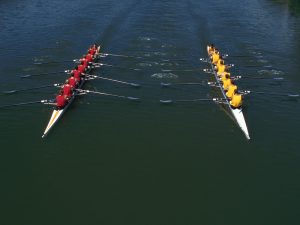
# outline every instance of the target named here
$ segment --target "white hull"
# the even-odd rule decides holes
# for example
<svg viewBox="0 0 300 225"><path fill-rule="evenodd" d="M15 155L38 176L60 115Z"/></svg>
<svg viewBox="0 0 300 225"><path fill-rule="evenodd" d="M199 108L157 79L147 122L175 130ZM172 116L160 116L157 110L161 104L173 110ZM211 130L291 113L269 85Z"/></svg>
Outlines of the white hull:
<svg viewBox="0 0 300 225"><path fill-rule="evenodd" d="M214 71L214 66L211 61L210 64L211 64L211 68L215 77L217 84L217 86L219 86L222 93L224 100L225 98L226 104L231 112L236 122L239 126L242 131L247 139L249 140L250 138L247 126L242 110L242 108L238 109L233 109L230 104L228 100L224 90L215 70ZM208 46L207 49L208 51Z"/></svg>

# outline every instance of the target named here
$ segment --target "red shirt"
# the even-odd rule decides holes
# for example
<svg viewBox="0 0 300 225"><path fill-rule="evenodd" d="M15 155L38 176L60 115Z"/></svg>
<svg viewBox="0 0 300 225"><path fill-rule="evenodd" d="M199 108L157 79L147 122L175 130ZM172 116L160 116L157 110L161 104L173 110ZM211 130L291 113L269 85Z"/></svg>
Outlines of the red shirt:
<svg viewBox="0 0 300 225"><path fill-rule="evenodd" d="M88 54L95 55L96 51L94 48L90 48L88 51Z"/></svg>
<svg viewBox="0 0 300 225"><path fill-rule="evenodd" d="M88 62L92 62L93 60L93 56L91 54L87 54L85 58L87 61Z"/></svg>
<svg viewBox="0 0 300 225"><path fill-rule="evenodd" d="M86 66L85 68L85 66L81 64L81 65L78 66L78 70L80 73L84 73L85 71Z"/></svg>
<svg viewBox="0 0 300 225"><path fill-rule="evenodd" d="M63 95L60 95L56 96L56 103L57 107L60 107L61 108L65 106L67 102L67 101Z"/></svg>
<svg viewBox="0 0 300 225"><path fill-rule="evenodd" d="M69 80L69 85L73 88L75 88L77 84L77 79L76 81L75 77L70 77Z"/></svg>
<svg viewBox="0 0 300 225"><path fill-rule="evenodd" d="M72 70L72 72L76 81L80 82L81 78L81 73L77 70L73 69L75 70Z"/></svg>
<svg viewBox="0 0 300 225"><path fill-rule="evenodd" d="M68 97L70 97L72 94L72 89L71 85L67 84L66 83L63 87L63 94Z"/></svg>
<svg viewBox="0 0 300 225"><path fill-rule="evenodd" d="M86 67L88 66L88 60L85 58L84 58L80 60L82 61L80 62L83 62L83 66Z"/></svg>

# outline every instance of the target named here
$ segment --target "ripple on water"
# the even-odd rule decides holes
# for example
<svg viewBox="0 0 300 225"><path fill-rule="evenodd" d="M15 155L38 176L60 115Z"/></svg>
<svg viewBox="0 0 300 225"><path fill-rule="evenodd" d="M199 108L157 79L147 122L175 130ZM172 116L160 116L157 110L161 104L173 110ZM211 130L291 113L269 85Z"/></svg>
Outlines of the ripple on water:
<svg viewBox="0 0 300 225"><path fill-rule="evenodd" d="M257 72L261 75L284 75L284 72L279 70L273 69L269 69L271 70L260 70Z"/></svg>
<svg viewBox="0 0 300 225"><path fill-rule="evenodd" d="M169 79L174 79L178 78L178 75L171 73L156 73L150 76L153 78L160 79L168 78Z"/></svg>
<svg viewBox="0 0 300 225"><path fill-rule="evenodd" d="M138 66L143 67L152 67L152 65L153 64L144 62L142 63L138 63Z"/></svg>
<svg viewBox="0 0 300 225"><path fill-rule="evenodd" d="M148 37L139 37L139 40L144 41L150 41L154 40L154 38Z"/></svg>

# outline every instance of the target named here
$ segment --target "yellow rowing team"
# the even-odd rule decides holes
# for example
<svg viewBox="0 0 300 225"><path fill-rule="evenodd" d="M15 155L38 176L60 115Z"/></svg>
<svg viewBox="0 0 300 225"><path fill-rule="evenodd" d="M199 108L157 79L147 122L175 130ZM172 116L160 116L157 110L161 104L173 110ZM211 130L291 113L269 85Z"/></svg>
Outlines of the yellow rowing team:
<svg viewBox="0 0 300 225"><path fill-rule="evenodd" d="M229 101L232 108L239 108L241 107L243 102L243 98L241 94L238 93L238 87L235 85L233 80L231 79L229 70L230 66L225 65L224 61L220 53L217 48L214 47L214 45L208 45L207 49L208 53L209 56L214 66L217 73L219 79L222 84L227 97L230 101Z"/></svg>

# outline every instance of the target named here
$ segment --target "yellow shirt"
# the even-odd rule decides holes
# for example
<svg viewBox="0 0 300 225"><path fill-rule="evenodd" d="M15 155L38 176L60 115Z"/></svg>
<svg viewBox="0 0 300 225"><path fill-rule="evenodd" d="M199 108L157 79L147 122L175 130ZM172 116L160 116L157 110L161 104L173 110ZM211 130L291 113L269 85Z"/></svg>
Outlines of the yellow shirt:
<svg viewBox="0 0 300 225"><path fill-rule="evenodd" d="M217 63L220 58L220 55L215 53L213 53L212 58L212 63L215 64Z"/></svg>
<svg viewBox="0 0 300 225"><path fill-rule="evenodd" d="M221 74L225 72L226 66L223 64L219 64L221 65L217 66L217 73L220 77Z"/></svg>
<svg viewBox="0 0 300 225"><path fill-rule="evenodd" d="M222 61L224 60L220 59L219 59L216 65L218 68L220 66Z"/></svg>
<svg viewBox="0 0 300 225"><path fill-rule="evenodd" d="M224 79L223 84L223 88L224 90L228 90L228 89L232 84L231 79Z"/></svg>
<svg viewBox="0 0 300 225"><path fill-rule="evenodd" d="M238 108L238 107L242 106L243 101L242 96L243 95L238 94L234 94L232 97L231 102L230 100L230 105L234 107L234 108Z"/></svg>
<svg viewBox="0 0 300 225"><path fill-rule="evenodd" d="M222 82L224 82L226 79L227 81L226 76L227 75L228 75L230 79L230 73L226 72L223 73L219 76Z"/></svg>
<svg viewBox="0 0 300 225"><path fill-rule="evenodd" d="M228 92L227 90L226 95L229 99L230 97L231 99L234 94L235 90L237 90L237 86L232 84L232 86L231 84L228 88Z"/></svg>
<svg viewBox="0 0 300 225"><path fill-rule="evenodd" d="M230 73L226 72L222 73L220 77L222 82L224 83L225 81L229 79L230 80ZM228 74L229 78L226 78L226 74L227 76Z"/></svg>

